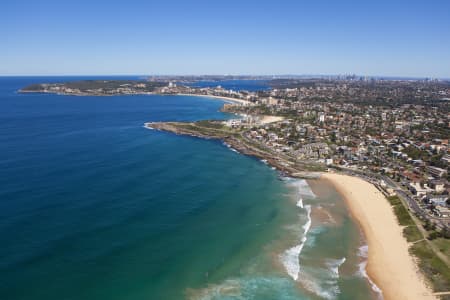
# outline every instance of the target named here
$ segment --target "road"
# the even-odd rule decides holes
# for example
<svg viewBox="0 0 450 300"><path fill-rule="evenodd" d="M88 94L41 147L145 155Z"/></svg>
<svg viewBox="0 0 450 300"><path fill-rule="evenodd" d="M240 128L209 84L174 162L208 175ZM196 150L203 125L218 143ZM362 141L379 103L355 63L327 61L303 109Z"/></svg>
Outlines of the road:
<svg viewBox="0 0 450 300"><path fill-rule="evenodd" d="M410 211L424 219L432 220L436 225L437 227L442 229L449 226L446 221L436 217L434 215L428 214L425 210L421 208L418 202L414 199L395 181L390 178L390 177L378 174L372 173L368 171L357 170L339 167L346 173L352 175L356 175L376 185L379 185L379 181L382 180L386 183L388 187L393 189L402 201L404 203L406 203Z"/></svg>

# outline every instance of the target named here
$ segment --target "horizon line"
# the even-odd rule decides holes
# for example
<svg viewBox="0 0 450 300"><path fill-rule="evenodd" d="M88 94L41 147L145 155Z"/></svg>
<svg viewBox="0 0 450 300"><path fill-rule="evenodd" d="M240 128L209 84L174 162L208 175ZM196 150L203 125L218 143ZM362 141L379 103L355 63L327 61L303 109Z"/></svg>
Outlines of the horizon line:
<svg viewBox="0 0 450 300"><path fill-rule="evenodd" d="M108 77L131 76L141 77L162 76L160 77L168 76L166 77L173 76L187 77L189 76L193 77L210 76L219 76L228 77L237 76L281 77L328 77L351 76L373 78L386 78L409 79L427 79L450 80L450 77L419 76L386 75L366 75L353 73L333 74L244 74L246 73L238 74L168 74L123 74L117 73L119 74L13 74L0 74L0 77L101 77L103 76Z"/></svg>

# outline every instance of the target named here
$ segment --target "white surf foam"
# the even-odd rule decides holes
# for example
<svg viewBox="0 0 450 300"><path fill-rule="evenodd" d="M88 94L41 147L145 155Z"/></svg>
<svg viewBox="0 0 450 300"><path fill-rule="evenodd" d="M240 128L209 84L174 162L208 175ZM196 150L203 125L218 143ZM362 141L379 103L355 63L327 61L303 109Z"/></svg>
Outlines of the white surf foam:
<svg viewBox="0 0 450 300"><path fill-rule="evenodd" d="M300 196L299 200L298 200L296 205L301 208L304 208L303 201L303 200Z"/></svg>
<svg viewBox="0 0 450 300"><path fill-rule="evenodd" d="M305 268L299 280L299 281L305 289L321 298L330 300L337 299L339 294L341 293L338 282L339 278L339 269L345 262L347 258L344 257L340 259L327 259L325 262L325 267Z"/></svg>
<svg viewBox="0 0 450 300"><path fill-rule="evenodd" d="M312 277L307 274L303 274L300 280L302 286L310 292L318 296L323 299L327 299L331 300L335 299L340 292L339 286L337 284L337 280L335 279L324 282L316 278Z"/></svg>
<svg viewBox="0 0 450 300"><path fill-rule="evenodd" d="M299 257L301 253L307 239L307 234L311 227L312 220L311 219L311 205L305 205L304 207L307 212L307 222L302 226L303 230L303 233L299 244L285 251L281 256L281 260L289 276L291 276L295 281L298 279L300 271L300 266Z"/></svg>
<svg viewBox="0 0 450 300"><path fill-rule="evenodd" d="M334 259L336 260L331 259L326 263L330 271L331 276L334 278L339 278L339 269L344 262L345 264L346 258L344 257L340 259Z"/></svg>
<svg viewBox="0 0 450 300"><path fill-rule="evenodd" d="M224 145L232 151L236 153L238 153L240 152L235 149L230 146L232 145L227 144L229 143L223 142L223 146Z"/></svg>
<svg viewBox="0 0 450 300"><path fill-rule="evenodd" d="M373 291L377 293L378 294L380 299L383 299L382 292L382 291L371 279L368 275L366 271L367 262L368 254L368 245L362 245L358 250L358 256L364 259L362 262L358 264L359 270L359 275L365 278L369 283Z"/></svg>
<svg viewBox="0 0 450 300"><path fill-rule="evenodd" d="M293 286L291 281L284 277L272 276L268 275L264 276L254 274L254 275L231 278L219 283L209 285L205 288L199 289L188 289L186 293L188 300L202 300L225 299L260 299L257 297L268 292L273 295L274 299L297 299L298 294L297 289Z"/></svg>
<svg viewBox="0 0 450 300"><path fill-rule="evenodd" d="M311 205L306 205L305 208L307 212L307 219L308 217L307 223L303 225L304 233L304 237L302 238L306 239L306 235L310 229L312 223L311 214Z"/></svg>
<svg viewBox="0 0 450 300"><path fill-rule="evenodd" d="M364 245L358 248L358 255L359 257L368 258L368 245Z"/></svg>
<svg viewBox="0 0 450 300"><path fill-rule="evenodd" d="M327 209L320 205L318 205L317 208L319 210L327 216L328 220L327 222L329 223L336 224L336 220L335 219Z"/></svg>
<svg viewBox="0 0 450 300"><path fill-rule="evenodd" d="M297 188L297 190L298 194L302 197L312 198L316 198L316 196L311 189L306 180L302 179L293 179L295 180L290 180L289 184Z"/></svg>

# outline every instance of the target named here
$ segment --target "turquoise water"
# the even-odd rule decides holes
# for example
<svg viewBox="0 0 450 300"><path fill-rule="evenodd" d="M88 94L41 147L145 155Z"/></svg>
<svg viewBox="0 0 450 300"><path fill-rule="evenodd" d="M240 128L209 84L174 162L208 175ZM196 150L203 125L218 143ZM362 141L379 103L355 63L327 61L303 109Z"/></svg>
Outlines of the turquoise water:
<svg viewBox="0 0 450 300"><path fill-rule="evenodd" d="M331 186L321 182L310 182L314 195L305 181L281 180L276 172L258 160L233 152L219 142L175 135L143 128L147 121L217 119L230 117L218 111L223 102L204 98L173 96L142 96L86 97L35 94L17 95L16 90L29 83L64 80L68 78L0 78L0 246L0 299L333 299L375 299L376 295L358 269L365 258L358 256L358 249L363 245L358 228L349 217L342 201ZM288 250L304 244L296 256ZM298 202L300 195L303 199L303 209ZM327 221L327 212L335 222Z"/></svg>

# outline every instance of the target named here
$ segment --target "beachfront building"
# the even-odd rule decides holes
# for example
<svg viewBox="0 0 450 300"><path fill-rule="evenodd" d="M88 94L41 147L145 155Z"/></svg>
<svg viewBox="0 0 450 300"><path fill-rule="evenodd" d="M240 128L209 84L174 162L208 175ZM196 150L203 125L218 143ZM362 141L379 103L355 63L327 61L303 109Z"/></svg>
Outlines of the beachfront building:
<svg viewBox="0 0 450 300"><path fill-rule="evenodd" d="M439 178L441 178L447 175L447 170L441 168L430 166L429 165L426 169L428 173L434 177Z"/></svg>

